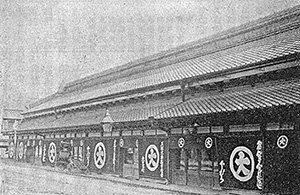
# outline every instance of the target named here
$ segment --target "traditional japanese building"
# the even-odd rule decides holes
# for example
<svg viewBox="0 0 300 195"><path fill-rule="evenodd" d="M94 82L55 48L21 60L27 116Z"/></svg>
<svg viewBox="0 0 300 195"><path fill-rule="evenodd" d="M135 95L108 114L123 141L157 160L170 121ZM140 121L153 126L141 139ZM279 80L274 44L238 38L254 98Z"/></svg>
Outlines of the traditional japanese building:
<svg viewBox="0 0 300 195"><path fill-rule="evenodd" d="M299 130L300 98L300 8L299 6L220 33L210 37L151 56L67 84L58 92L32 105L30 109L23 113L24 118L17 133L17 143L16 156L20 161L33 159L47 165L55 165L61 141L70 141L72 148L72 155L87 164L92 172L96 172L117 174L123 177L146 178L156 179L177 184L210 187L239 188L267 192L282 192L288 194L300 194L300 176L300 134ZM13 142L13 132L5 132ZM11 158L15 147L11 147Z"/></svg>
<svg viewBox="0 0 300 195"><path fill-rule="evenodd" d="M21 114L20 113L24 110L16 109L12 109L4 108L2 112L2 122L0 136L0 156L3 157L7 157L8 155L8 140L9 142L8 136L4 136L3 137L2 132L5 132L10 131L11 132L15 130L22 118ZM12 145L14 144L12 143L11 143Z"/></svg>

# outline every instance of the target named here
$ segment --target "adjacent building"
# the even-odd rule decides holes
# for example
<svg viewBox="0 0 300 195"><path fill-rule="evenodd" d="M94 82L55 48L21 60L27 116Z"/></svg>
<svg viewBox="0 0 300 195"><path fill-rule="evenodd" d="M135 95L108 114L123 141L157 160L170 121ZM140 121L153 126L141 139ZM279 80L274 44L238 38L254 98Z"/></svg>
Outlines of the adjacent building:
<svg viewBox="0 0 300 195"><path fill-rule="evenodd" d="M12 109L4 108L2 112L2 122L0 136L0 156L3 157L8 157L8 150L9 138L6 134L7 131L11 132L16 130L22 118L21 113L23 110L16 109ZM5 135L4 137L3 135L3 131Z"/></svg>

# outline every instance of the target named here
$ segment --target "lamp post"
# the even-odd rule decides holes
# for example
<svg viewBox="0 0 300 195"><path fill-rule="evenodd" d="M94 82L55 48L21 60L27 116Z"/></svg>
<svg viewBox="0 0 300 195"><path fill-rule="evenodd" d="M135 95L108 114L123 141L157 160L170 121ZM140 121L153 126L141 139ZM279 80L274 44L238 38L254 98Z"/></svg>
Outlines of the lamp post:
<svg viewBox="0 0 300 195"><path fill-rule="evenodd" d="M109 111L107 108L106 113L102 121L103 127L104 132L111 132L112 130L112 125L114 122L114 121L109 113Z"/></svg>

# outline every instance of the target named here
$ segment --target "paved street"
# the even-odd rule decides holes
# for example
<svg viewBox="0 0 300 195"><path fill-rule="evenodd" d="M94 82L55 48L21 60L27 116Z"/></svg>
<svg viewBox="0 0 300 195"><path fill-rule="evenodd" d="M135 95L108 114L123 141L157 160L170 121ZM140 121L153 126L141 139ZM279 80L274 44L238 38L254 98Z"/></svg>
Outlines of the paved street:
<svg viewBox="0 0 300 195"><path fill-rule="evenodd" d="M29 166L24 166L20 163L13 163L9 164L6 160L5 162L1 162L2 171L4 174L5 182L6 194L12 195L19 194L25 195L40 194L48 194L46 195L55 194L67 195L76 194L89 194L94 195L106 194L104 195L113 194L117 195L136 194L136 195L145 194L149 195L156 194L179 194L170 192L139 187L135 187L120 183L116 183L109 181L95 179L71 175L66 174L62 173L53 172Z"/></svg>

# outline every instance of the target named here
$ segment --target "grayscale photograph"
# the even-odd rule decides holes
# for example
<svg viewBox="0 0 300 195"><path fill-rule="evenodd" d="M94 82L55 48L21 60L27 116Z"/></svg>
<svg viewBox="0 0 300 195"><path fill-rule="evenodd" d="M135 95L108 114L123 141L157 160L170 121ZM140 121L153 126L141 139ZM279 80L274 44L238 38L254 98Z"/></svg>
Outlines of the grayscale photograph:
<svg viewBox="0 0 300 195"><path fill-rule="evenodd" d="M0 0L0 195L300 195L300 0L91 0Z"/></svg>

